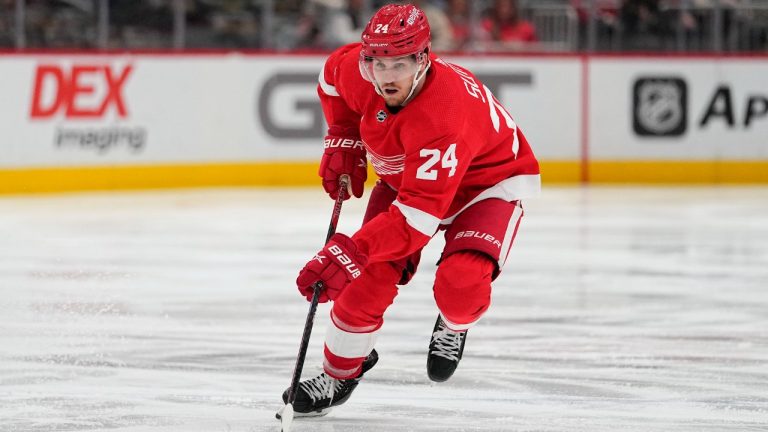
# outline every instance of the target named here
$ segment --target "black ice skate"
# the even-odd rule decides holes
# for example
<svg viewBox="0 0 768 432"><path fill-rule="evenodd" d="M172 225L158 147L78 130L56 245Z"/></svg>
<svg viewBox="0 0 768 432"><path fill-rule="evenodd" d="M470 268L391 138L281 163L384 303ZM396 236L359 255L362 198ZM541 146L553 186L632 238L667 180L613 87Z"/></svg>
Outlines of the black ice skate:
<svg viewBox="0 0 768 432"><path fill-rule="evenodd" d="M355 378L343 380L337 380L323 373L314 378L303 381L299 383L295 400L293 404L293 409L296 417L322 416L328 413L332 407L340 405L347 401L362 378L364 373L371 369L378 361L378 354L374 349L363 362L361 374ZM283 402L288 404L288 394L290 389L286 389L282 396ZM275 415L280 420L280 412Z"/></svg>
<svg viewBox="0 0 768 432"><path fill-rule="evenodd" d="M431 380L437 382L443 382L449 379L453 374L457 367L462 356L467 333L467 331L457 332L452 330L447 327L439 314L430 341L427 365L428 376Z"/></svg>

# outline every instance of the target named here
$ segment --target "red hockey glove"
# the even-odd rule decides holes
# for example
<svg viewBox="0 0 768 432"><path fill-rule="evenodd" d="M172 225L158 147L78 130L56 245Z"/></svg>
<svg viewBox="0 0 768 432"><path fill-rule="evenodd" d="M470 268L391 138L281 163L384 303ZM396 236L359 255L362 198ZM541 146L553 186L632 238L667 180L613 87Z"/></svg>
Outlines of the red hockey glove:
<svg viewBox="0 0 768 432"><path fill-rule="evenodd" d="M324 152L318 174L323 178L323 188L333 199L337 199L339 188L339 177L345 174L349 176L351 192L354 196L359 198L363 195L364 185L367 178L367 171L366 152L358 132L349 128L343 128L336 126L332 126L324 140ZM347 193L345 200L350 197Z"/></svg>
<svg viewBox="0 0 768 432"><path fill-rule="evenodd" d="M300 272L296 282L300 293L310 302L314 293L313 284L318 281L323 281L324 287L319 296L319 302L323 303L337 298L348 284L359 276L367 262L367 256L359 252L357 246L352 239L343 234L337 233L332 236L330 240L320 252L310 261L305 266Z"/></svg>

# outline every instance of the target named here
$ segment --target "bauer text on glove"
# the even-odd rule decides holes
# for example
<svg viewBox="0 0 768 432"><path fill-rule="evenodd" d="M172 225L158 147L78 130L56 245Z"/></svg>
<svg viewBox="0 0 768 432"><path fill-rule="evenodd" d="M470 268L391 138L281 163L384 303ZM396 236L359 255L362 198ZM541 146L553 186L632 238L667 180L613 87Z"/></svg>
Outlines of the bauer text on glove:
<svg viewBox="0 0 768 432"><path fill-rule="evenodd" d="M340 175L348 175L350 179L350 185L351 193L358 198L362 196L367 175L366 152L358 132L347 128L331 127L324 141L324 151L318 173L322 177L324 190L334 199L338 198L339 184Z"/></svg>
<svg viewBox="0 0 768 432"><path fill-rule="evenodd" d="M330 300L335 300L352 280L360 276L364 267L367 263L367 256L359 251L355 242L344 234L337 233L333 235L323 249L317 253L313 259L308 262L300 272L297 281L298 290L310 301L314 291L313 285L318 281L322 281L324 287L319 296L320 303Z"/></svg>

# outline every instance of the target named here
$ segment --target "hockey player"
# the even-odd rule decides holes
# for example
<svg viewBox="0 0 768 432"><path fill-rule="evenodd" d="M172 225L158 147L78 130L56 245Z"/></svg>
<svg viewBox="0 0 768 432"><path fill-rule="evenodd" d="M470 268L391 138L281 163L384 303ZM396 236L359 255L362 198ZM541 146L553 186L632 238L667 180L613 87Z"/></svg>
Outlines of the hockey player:
<svg viewBox="0 0 768 432"><path fill-rule="evenodd" d="M492 93L470 71L442 60L431 52L429 23L421 10L411 5L387 5L376 12L362 33L362 42L343 46L329 56L319 77L318 92L329 128L319 172L326 192L334 199L338 197L340 175L349 175L351 194L362 197L368 159L380 179L372 190L362 227L350 237L338 232L300 272L296 283L302 295L311 300L315 281L325 283L319 301L334 300L324 348L324 373L300 383L293 408L297 415L324 415L330 407L346 402L362 377L379 360L374 346L385 312L399 291L397 285L407 284L417 268L421 250L438 231L444 231L446 241L435 276L433 292L439 312L428 348L427 371L430 380L441 382L451 377L461 359L468 330L479 321L490 305L491 282L500 274L524 212L519 200L538 195L540 188L539 166L524 135Z"/></svg>

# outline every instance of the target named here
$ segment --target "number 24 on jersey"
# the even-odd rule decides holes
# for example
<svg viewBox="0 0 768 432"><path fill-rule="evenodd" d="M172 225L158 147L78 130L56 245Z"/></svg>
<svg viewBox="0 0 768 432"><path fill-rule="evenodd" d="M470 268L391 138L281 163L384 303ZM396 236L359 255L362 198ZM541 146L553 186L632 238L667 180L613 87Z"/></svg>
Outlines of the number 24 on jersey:
<svg viewBox="0 0 768 432"><path fill-rule="evenodd" d="M452 177L455 173L458 162L456 155L456 144L454 143L447 148L444 153L439 149L421 149L420 156L428 159L417 168L416 178L424 180L438 180L438 170L437 165L440 164L440 168L447 169L451 169L448 173L448 177Z"/></svg>

